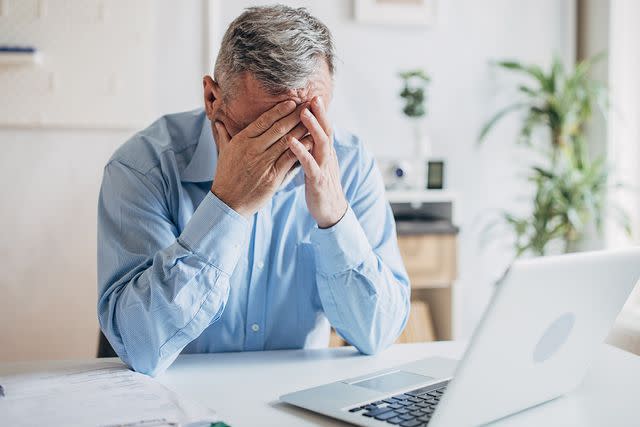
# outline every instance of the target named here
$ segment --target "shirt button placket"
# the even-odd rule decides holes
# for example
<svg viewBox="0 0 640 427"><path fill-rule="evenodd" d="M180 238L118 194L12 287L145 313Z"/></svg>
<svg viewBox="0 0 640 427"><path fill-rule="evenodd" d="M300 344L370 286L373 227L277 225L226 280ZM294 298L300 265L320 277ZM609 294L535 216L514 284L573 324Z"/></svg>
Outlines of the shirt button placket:
<svg viewBox="0 0 640 427"><path fill-rule="evenodd" d="M265 332L264 325L266 309L266 300L267 274L264 260L267 255L270 238L269 227L265 226L266 217L270 215L270 209L264 209L264 211L259 211L256 217L256 225L253 256L253 268L249 291L249 301L247 315L247 344L246 348L249 350L262 350L264 347L264 336Z"/></svg>

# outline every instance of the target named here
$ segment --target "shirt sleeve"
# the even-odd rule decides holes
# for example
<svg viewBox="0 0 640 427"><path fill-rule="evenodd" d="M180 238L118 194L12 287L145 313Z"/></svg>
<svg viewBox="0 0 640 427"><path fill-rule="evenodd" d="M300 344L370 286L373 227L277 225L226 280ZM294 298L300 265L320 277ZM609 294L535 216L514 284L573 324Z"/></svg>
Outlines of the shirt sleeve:
<svg viewBox="0 0 640 427"><path fill-rule="evenodd" d="M350 206L341 220L329 229L313 229L311 240L315 254L318 292L327 318L340 335L364 354L371 354L385 348L394 342L403 330L408 318L410 303L410 291L409 280L398 249L394 217L385 196L382 178L371 156L363 152L355 191L351 191Z"/></svg>
<svg viewBox="0 0 640 427"><path fill-rule="evenodd" d="M145 175L117 161L113 161L105 168L98 207L98 316L101 328L116 352L124 362L137 371L152 375L162 372L171 364L184 347L221 316L229 294L229 278L237 263L248 233L248 222L209 191L180 234L169 215L166 200L157 186Z"/></svg>

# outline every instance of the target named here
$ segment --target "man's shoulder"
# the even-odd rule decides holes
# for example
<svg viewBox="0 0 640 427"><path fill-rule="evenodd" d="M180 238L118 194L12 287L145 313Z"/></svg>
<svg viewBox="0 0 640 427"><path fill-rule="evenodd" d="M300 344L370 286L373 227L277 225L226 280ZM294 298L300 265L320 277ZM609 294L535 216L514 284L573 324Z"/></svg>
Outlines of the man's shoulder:
<svg viewBox="0 0 640 427"><path fill-rule="evenodd" d="M334 130L334 145L337 150L342 150L346 152L355 150L356 151L362 149L362 144L358 136L349 131L345 129L337 126Z"/></svg>
<svg viewBox="0 0 640 427"><path fill-rule="evenodd" d="M343 166L357 166L357 165L366 167L373 159L371 152L366 147L358 136L342 128L338 127L334 129L334 145L338 159Z"/></svg>
<svg viewBox="0 0 640 427"><path fill-rule="evenodd" d="M197 145L205 117L203 109L189 111L163 115L146 128L136 133L115 151L108 163L116 161L143 174L160 165L163 157L169 155L176 157L180 164L189 160L181 157L189 157Z"/></svg>
<svg viewBox="0 0 640 427"><path fill-rule="evenodd" d="M343 189L347 198L350 202L354 202L357 198L365 196L363 192L376 193L383 191L384 186L377 168L374 156L367 148L360 138L354 134L343 129L336 128L334 131L334 145L340 166L341 178Z"/></svg>

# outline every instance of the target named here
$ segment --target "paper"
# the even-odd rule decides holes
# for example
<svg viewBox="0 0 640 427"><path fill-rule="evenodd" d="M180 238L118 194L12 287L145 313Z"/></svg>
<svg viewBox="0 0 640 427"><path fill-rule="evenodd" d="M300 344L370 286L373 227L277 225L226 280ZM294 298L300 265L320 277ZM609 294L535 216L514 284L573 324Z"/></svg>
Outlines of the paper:
<svg viewBox="0 0 640 427"><path fill-rule="evenodd" d="M129 370L121 364L112 362L102 362L53 371L13 375L0 377L0 383L4 388L6 396L0 399L0 424L4 426L113 426L117 425L150 427L170 425L175 426L206 421L211 422L219 419L213 411L200 404L183 400L173 392L149 377Z"/></svg>

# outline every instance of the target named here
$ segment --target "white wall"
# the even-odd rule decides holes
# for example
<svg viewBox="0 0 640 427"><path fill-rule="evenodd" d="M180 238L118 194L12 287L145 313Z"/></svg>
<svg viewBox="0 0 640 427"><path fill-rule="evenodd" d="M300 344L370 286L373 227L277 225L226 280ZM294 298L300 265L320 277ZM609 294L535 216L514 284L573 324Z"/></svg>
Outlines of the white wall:
<svg viewBox="0 0 640 427"><path fill-rule="evenodd" d="M447 185L458 194L457 221L461 228L456 328L462 337L470 332L491 292L491 281L500 274L510 258L510 242L502 240L484 248L479 245L480 234L496 209L527 209L515 201L523 192L523 181L518 178L529 160L530 152L513 147L518 119L512 118L494 132L480 150L475 143L479 129L492 113L512 100L512 78L489 67L490 60L512 58L546 65L554 52L566 60L574 56L574 2L570 0L513 1L509 0L439 0L435 25L426 29L367 25L354 22L351 0L315 0L311 1L285 1L286 4L306 7L327 24L333 33L339 58L333 113L335 123L358 134L378 157L393 157L399 153L409 156L411 152L411 132L400 112L398 71L422 66L434 77L429 92L429 125L435 157L447 159ZM255 4L270 4L274 1L237 1L221 3L221 30L246 7Z"/></svg>
<svg viewBox="0 0 640 427"><path fill-rule="evenodd" d="M0 247L0 360L15 360L90 357L95 356L98 326L96 316L96 228L97 198L103 167L113 151L133 133L136 129L115 131L96 130L30 129L0 129L0 193L2 197L0 219L3 229ZM197 108L200 103L202 68L202 2L193 0L176 6L171 0L155 0L154 24L153 73L147 77L152 80L153 94L152 118L168 112Z"/></svg>
<svg viewBox="0 0 640 427"><path fill-rule="evenodd" d="M111 152L129 135L124 132L1 130L0 135L0 193L2 197L0 219L3 229L0 245L0 261L2 273L0 279L0 360L18 360L81 357L92 357L97 343L96 296L96 207L101 171Z"/></svg>
<svg viewBox="0 0 640 427"><path fill-rule="evenodd" d="M0 13L0 42L9 45L28 45L36 47L43 58L36 66L6 66L1 67L0 90L5 101L0 104L0 126L43 126L86 128L125 128L138 127L149 115L151 81L148 77L152 70L150 46L153 42L152 21L153 0L138 0L132 3L125 0L98 1L70 0L51 2L40 0L4 0Z"/></svg>
<svg viewBox="0 0 640 427"><path fill-rule="evenodd" d="M640 155L640 81L637 76L640 71L640 55L637 45L640 29L636 21L640 14L640 2L629 0L611 0L609 31L610 44L609 59L609 88L613 107L609 117L607 154L611 162L616 165L615 174L612 178L612 182L619 182L632 187L635 191L623 188L610 192L610 198L627 212L635 229L635 239L631 239L619 228L613 214L607 224L606 243L608 247L626 246L636 244L640 222L640 194L637 190L640 179L640 171L637 166Z"/></svg>
<svg viewBox="0 0 640 427"><path fill-rule="evenodd" d="M571 57L573 28L567 25L572 0L484 0L438 0L437 24L429 29L398 28L356 24L352 19L352 2L343 0L319 0L287 3L306 5L334 31L340 59L333 113L336 123L361 135L375 155L388 156L398 152L408 152L410 135L399 113L397 70L423 65L435 78L430 91L430 129L436 156L447 159L449 187L458 193L457 220L462 229L460 237L459 330L465 336L475 323L490 292L490 282L508 259L508 251L495 242L483 250L478 244L480 231L490 209L512 208L523 187L515 177L527 162L527 152L515 150L512 143L517 124L514 119L498 128L481 150L474 146L478 130L488 115L509 100L504 89L508 78L489 69L488 60L509 57L547 64L553 51ZM3 273L0 283L0 360L45 358L82 357L94 354L97 325L95 318L95 206L103 165L111 152L132 132L21 130L4 129L0 131L0 193L3 199L0 212L3 234L0 244L0 261ZM156 1L155 17L157 42L154 52L154 112L161 113L192 108L200 104L203 39L203 3L199 0L178 2ZM226 23L252 1L221 2L222 23Z"/></svg>
<svg viewBox="0 0 640 427"><path fill-rule="evenodd" d="M640 171L637 166L640 155L640 82L638 78L640 71L640 52L637 46L640 30L637 24L637 19L640 15L640 2L632 0L611 0L609 31L610 44L609 63L609 85L613 108L609 118L608 158L616 167L612 181L624 183L628 188L610 191L610 200L626 210L635 232L631 239L623 233L612 214L606 226L606 246L610 248L625 246L636 246L640 228L640 194L637 190L640 182ZM616 325L609 338L609 342L640 355L640 284L638 284L617 320Z"/></svg>

